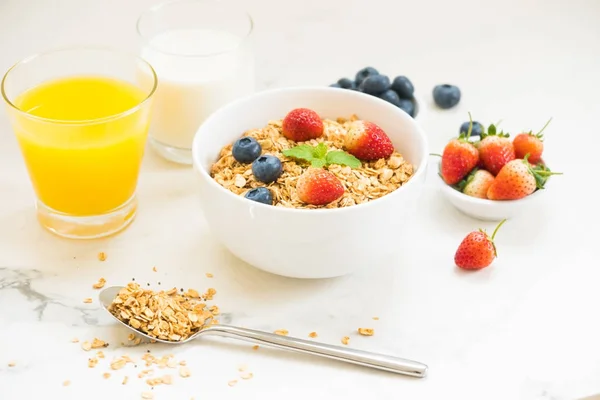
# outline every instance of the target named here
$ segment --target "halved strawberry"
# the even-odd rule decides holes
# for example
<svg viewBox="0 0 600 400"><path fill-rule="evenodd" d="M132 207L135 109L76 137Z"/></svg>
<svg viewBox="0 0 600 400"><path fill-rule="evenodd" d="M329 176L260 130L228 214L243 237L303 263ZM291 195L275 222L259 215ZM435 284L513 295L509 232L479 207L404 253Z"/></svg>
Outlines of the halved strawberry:
<svg viewBox="0 0 600 400"><path fill-rule="evenodd" d="M310 168L298 178L296 185L296 189L299 199L307 204L316 205L326 205L338 199L343 195L345 190L343 185L337 177L332 173L324 169L318 168Z"/></svg>
<svg viewBox="0 0 600 400"><path fill-rule="evenodd" d="M378 126L372 122L359 120L351 123L348 129L345 139L345 147L348 152L361 160L366 161L389 157L394 151L394 147L391 141L385 132Z"/></svg>

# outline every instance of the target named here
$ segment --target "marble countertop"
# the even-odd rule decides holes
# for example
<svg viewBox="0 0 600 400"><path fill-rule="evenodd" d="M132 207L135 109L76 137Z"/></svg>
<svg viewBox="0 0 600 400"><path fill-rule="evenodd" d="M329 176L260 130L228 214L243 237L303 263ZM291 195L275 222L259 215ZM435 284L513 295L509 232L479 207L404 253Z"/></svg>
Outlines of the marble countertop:
<svg viewBox="0 0 600 400"><path fill-rule="evenodd" d="M504 225L497 238L499 257L491 268L471 274L460 273L453 265L454 250L467 232L495 225L470 219L446 204L435 188L432 169L420 204L405 235L398 238L402 253L388 264L337 279L313 281L293 280L266 274L238 261L213 239L199 211L191 169L167 163L148 151L139 184L140 211L136 220L126 231L109 239L77 242L60 239L42 230L35 219L32 190L5 113L0 113L0 399L9 400L42 398L81 399L138 399L149 387L139 377L141 356L149 350L157 357L169 354L186 361L193 376L184 380L173 369L174 383L154 388L155 399L318 398L494 399L570 400L600 392L600 326L598 319L600 267L596 253L600 215L592 190L599 140L596 117L600 114L600 3L594 0L569 2L533 0L475 1L425 1L307 0L301 1L243 0L254 18L259 88L309 84L326 85L369 64L390 75L406 74L413 80L424 108L418 118L429 137L432 152L439 151L470 113L486 123L502 119L504 130L535 129L554 117L546 133L546 157L563 176L555 178L542 208ZM131 280L169 287L215 288L223 322L264 330L287 329L291 335L305 337L314 330L324 342L338 344L343 336L351 336L350 346L418 360L431 367L425 379L409 378L265 348L253 350L250 343L212 339L175 347L122 345L128 334L101 311L92 284L102 277L114 286ZM0 70L31 53L76 43L100 43L133 49L136 43L134 24L137 14L156 1L8 0L0 1ZM463 99L457 108L442 112L431 105L431 89L437 83L455 83L463 90ZM81 342L97 337L110 343L96 368L87 367L90 354L81 349ZM111 359L127 354L139 363L117 371L108 371ZM255 377L249 380L239 379L238 367L245 364ZM357 327L374 327L374 337L355 335ZM108 254L105 262L97 260L99 251ZM232 378L240 381L234 388L227 385ZM95 299L90 305L82 302L87 296Z"/></svg>

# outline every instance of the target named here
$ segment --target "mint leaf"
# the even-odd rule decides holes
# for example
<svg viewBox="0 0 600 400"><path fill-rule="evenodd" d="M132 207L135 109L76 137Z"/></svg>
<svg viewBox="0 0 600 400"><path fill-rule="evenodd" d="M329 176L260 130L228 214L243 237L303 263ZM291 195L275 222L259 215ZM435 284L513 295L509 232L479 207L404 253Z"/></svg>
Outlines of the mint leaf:
<svg viewBox="0 0 600 400"><path fill-rule="evenodd" d="M314 147L307 145L300 145L293 148L284 150L282 152L286 157L295 158L311 162L314 158Z"/></svg>
<svg viewBox="0 0 600 400"><path fill-rule="evenodd" d="M325 166L326 162L324 159L320 158L316 158L311 161L311 165L316 168L321 168Z"/></svg>
<svg viewBox="0 0 600 400"><path fill-rule="evenodd" d="M313 150L313 157L319 159L324 159L327 153L327 147L324 143L320 142L317 146L312 148Z"/></svg>
<svg viewBox="0 0 600 400"><path fill-rule="evenodd" d="M332 151L326 154L326 160L327 164L335 164L348 166L352 168L358 168L361 166L361 162L354 156L343 151Z"/></svg>

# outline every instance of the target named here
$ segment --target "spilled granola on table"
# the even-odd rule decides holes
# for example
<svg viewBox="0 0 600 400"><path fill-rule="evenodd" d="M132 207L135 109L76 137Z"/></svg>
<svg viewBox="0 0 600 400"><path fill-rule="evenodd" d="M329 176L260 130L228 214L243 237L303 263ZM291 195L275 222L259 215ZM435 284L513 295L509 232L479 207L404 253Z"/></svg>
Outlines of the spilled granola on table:
<svg viewBox="0 0 600 400"><path fill-rule="evenodd" d="M413 165L406 161L400 153L394 152L389 158L362 162L358 169L334 164L324 167L334 174L344 185L345 191L342 197L324 206L311 205L300 201L296 192L296 184L299 177L309 168L310 164L283 155L282 151L296 147L298 143L287 139L282 133L282 120L272 120L265 127L258 129L250 129L242 135L255 138L262 147L262 155L269 154L279 158L283 165L283 172L276 182L267 184L257 181L252 174L251 164L243 164L236 161L232 154L233 142L222 149L216 162L212 165L210 173L217 183L234 193L242 196L250 189L263 186L269 188L273 196L273 206L308 209L325 208L339 208L360 204L383 197L399 188L411 178L414 172ZM301 143L313 146L323 142L329 150L344 150L344 137L351 122L359 119L354 115L349 118L323 119L324 131L322 137Z"/></svg>

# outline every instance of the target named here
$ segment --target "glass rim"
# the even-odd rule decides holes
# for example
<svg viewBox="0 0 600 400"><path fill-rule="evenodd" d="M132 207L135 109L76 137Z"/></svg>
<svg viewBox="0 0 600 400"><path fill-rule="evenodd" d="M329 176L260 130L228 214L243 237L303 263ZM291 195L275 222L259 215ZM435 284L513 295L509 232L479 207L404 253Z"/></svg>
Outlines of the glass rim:
<svg viewBox="0 0 600 400"><path fill-rule="evenodd" d="M0 92L5 102L14 110L30 119L42 122L56 124L76 126L91 125L109 122L122 118L135 112L142 108L152 97L156 91L158 84L158 78L156 72L150 63L133 53L114 49L110 47L102 46L85 46L78 45L74 46L63 47L43 52L36 53L22 59L8 68L0 83ZM146 65L151 72L153 82L152 87L144 98L134 106L119 113L97 118L84 120L65 120L52 118L40 117L22 109L11 101L5 89L10 73L17 68L40 57L64 52L87 50L102 51L125 56L142 63Z"/></svg>
<svg viewBox="0 0 600 400"><path fill-rule="evenodd" d="M138 18L136 24L136 29L137 33L144 41L148 46L161 53L166 55L179 57L192 58L208 58L231 53L239 49L242 45L250 36L254 30L254 21L251 15L244 9L240 9L241 13L246 16L250 25L248 31L241 39L236 47L228 50L210 53L196 54L183 54L164 51L161 49L150 45L151 38L144 34L140 28L141 22L144 18L165 8L173 4L182 3L206 3L213 2L219 4L223 4L216 0L168 0L151 7L142 13Z"/></svg>

